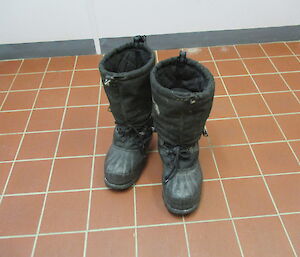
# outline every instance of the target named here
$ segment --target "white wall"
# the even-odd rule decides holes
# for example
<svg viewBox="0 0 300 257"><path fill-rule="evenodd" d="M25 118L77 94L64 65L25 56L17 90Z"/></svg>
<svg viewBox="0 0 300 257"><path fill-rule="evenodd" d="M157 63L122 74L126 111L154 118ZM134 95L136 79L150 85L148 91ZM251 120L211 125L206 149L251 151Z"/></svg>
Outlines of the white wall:
<svg viewBox="0 0 300 257"><path fill-rule="evenodd" d="M187 0L183 1L169 0L151 0L147 1L139 0L34 0L2 0L0 4L0 44L63 40L106 37L129 36L140 34L157 34L200 31L233 29L295 25L300 24L300 0L253 0L249 1L237 0Z"/></svg>

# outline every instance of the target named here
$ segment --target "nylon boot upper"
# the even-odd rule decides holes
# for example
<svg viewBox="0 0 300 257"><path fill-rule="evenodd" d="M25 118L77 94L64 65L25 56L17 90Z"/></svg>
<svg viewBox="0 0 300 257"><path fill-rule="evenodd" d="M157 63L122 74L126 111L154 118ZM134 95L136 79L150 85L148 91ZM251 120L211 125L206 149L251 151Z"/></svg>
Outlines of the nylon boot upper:
<svg viewBox="0 0 300 257"><path fill-rule="evenodd" d="M155 128L158 134L158 147L161 158L163 162L163 195L165 204L169 211L175 214L180 215L188 214L196 209L200 200L202 177L202 173L198 158L199 154L199 149L198 142L201 136L205 131L205 123L208 117L212 107L215 86L213 77L207 68L197 62L187 58L185 53L181 53L179 57L170 58L159 63L155 66L151 73L151 81L153 104L153 109L152 114Z"/></svg>
<svg viewBox="0 0 300 257"><path fill-rule="evenodd" d="M152 136L152 122L151 113L152 103L151 99L150 72L155 64L155 56L153 51L145 45L145 37L138 36L134 38L132 43L128 43L115 49L104 57L99 65L103 85L110 104L110 109L114 117L116 125L112 144L106 156L105 163L105 182L111 189L125 189L129 187L138 179L140 175L146 160L146 152Z"/></svg>

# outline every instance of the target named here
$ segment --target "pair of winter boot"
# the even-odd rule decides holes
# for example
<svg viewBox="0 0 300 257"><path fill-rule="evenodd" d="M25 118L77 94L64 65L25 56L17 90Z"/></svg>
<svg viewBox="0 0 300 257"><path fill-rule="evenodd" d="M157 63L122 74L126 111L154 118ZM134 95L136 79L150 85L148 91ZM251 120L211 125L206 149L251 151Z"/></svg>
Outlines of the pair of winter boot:
<svg viewBox="0 0 300 257"><path fill-rule="evenodd" d="M211 110L215 86L213 77L207 68L195 61L186 57L186 52L180 52L179 56L164 60L156 64L155 54L146 44L146 36L138 36L133 38L133 42L120 46L104 56L99 66L103 84L116 125L114 130L113 141L105 160L105 182L108 187L115 190L124 190L133 185L139 178L147 160L147 153L153 132L156 131L158 135L158 150L163 163L162 183L163 187L163 197L165 205L170 212L177 215L185 215L191 213L198 207L201 193L202 175L201 167L199 163L199 147L198 142L201 136L206 133L205 124Z"/></svg>

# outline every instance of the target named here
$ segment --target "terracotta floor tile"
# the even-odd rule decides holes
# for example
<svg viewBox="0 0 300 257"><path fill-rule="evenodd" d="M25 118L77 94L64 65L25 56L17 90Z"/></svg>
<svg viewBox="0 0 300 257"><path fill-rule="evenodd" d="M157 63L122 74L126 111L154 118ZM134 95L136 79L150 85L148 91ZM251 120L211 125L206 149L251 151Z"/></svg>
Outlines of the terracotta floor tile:
<svg viewBox="0 0 300 257"><path fill-rule="evenodd" d="M260 178L248 178L246 179L240 179L226 180L222 182L224 186L231 211L233 217L238 217L251 216L271 214L275 214L276 212L270 197L262 179Z"/></svg>
<svg viewBox="0 0 300 257"><path fill-rule="evenodd" d="M242 44L240 45L236 45L236 48L242 58L247 58L260 57L264 57L265 55L263 51L259 45L257 44Z"/></svg>
<svg viewBox="0 0 300 257"><path fill-rule="evenodd" d="M244 59L244 63L245 63L250 73L254 74L261 73L270 73L277 72L268 58L263 58L261 59Z"/></svg>
<svg viewBox="0 0 300 257"><path fill-rule="evenodd" d="M211 151L209 150L211 149L200 149L199 156L199 160L201 167L203 175L203 179L209 179L218 178L218 174L216 168Z"/></svg>
<svg viewBox="0 0 300 257"><path fill-rule="evenodd" d="M78 57L76 65L76 69L91 69L98 68L100 62L102 58L102 55L82 55Z"/></svg>
<svg viewBox="0 0 300 257"><path fill-rule="evenodd" d="M0 161L5 161L14 160L15 155L19 145L20 140L22 136L23 135L0 135Z"/></svg>
<svg viewBox="0 0 300 257"><path fill-rule="evenodd" d="M265 94L263 95L272 112L272 113L276 114L277 113L282 113L299 112L300 110L300 106L296 99L292 93L273 93L271 94Z"/></svg>
<svg viewBox="0 0 300 257"><path fill-rule="evenodd" d="M47 70L50 71L70 70L72 70L73 69L76 57L74 56L64 56L62 57L52 57L51 59Z"/></svg>
<svg viewBox="0 0 300 257"><path fill-rule="evenodd" d="M299 101L300 101L300 92L294 92Z"/></svg>
<svg viewBox="0 0 300 257"><path fill-rule="evenodd" d="M276 120L277 120L287 139L300 139L300 129L299 131L300 125L300 116L299 114L296 114L292 115L284 115L276 116Z"/></svg>
<svg viewBox="0 0 300 257"><path fill-rule="evenodd" d="M34 237L27 237L23 238L14 238L2 239L0 240L0 244L1 254L3 254L3 256L25 257L27 257L31 255L31 253L34 241Z"/></svg>
<svg viewBox="0 0 300 257"><path fill-rule="evenodd" d="M66 234L58 235L40 236L38 239L35 251L34 257L63 257L67 256L78 257L82 257L84 249L84 245L85 235L83 232L78 234Z"/></svg>
<svg viewBox="0 0 300 257"><path fill-rule="evenodd" d="M201 256L205 257L214 256L241 256L239 248L237 243L236 238L232 225L230 221L221 221L219 222L214 222L190 224L187 225L187 230L188 234L190 251L192 256Z"/></svg>
<svg viewBox="0 0 300 257"><path fill-rule="evenodd" d="M200 140L197 142L199 142L199 146L201 147L205 147L210 146L209 136L207 137L201 136Z"/></svg>
<svg viewBox="0 0 300 257"><path fill-rule="evenodd" d="M290 238L297 254L299 255L300 253L300 240L299 233L300 215L298 214L295 214L291 215L283 215L281 216L283 220L285 226L288 232Z"/></svg>
<svg viewBox="0 0 300 257"><path fill-rule="evenodd" d="M22 73L42 72L44 72L46 68L49 58L36 58L34 59L26 59L24 60L19 72Z"/></svg>
<svg viewBox="0 0 300 257"><path fill-rule="evenodd" d="M10 87L15 76L13 75L9 75L7 76L0 76L0 91L7 91Z"/></svg>
<svg viewBox="0 0 300 257"><path fill-rule="evenodd" d="M98 85L100 82L100 75L98 70L90 70L86 71L75 71L72 83L72 86L76 86L93 85Z"/></svg>
<svg viewBox="0 0 300 257"><path fill-rule="evenodd" d="M289 86L292 90L300 90L300 71L298 74L298 72L296 73L283 73L281 74Z"/></svg>
<svg viewBox="0 0 300 257"><path fill-rule="evenodd" d="M93 186L94 188L105 187L107 187L106 186L104 182L104 166L105 156L100 156L95 158L94 169Z"/></svg>
<svg viewBox="0 0 300 257"><path fill-rule="evenodd" d="M300 211L300 197L299 199L300 191L299 185L300 181L300 175L298 174L293 174L291 175L286 175L274 176L266 177L266 180L274 199L280 213L281 212L296 212Z"/></svg>
<svg viewBox="0 0 300 257"><path fill-rule="evenodd" d="M44 161L33 161L19 162L15 163L9 182L6 192L6 194L28 193L35 192L42 192L46 191L47 184L52 162L49 160Z"/></svg>
<svg viewBox="0 0 300 257"><path fill-rule="evenodd" d="M32 234L36 233L38 223L41 212L44 196L40 195L31 195L27 196L16 196L4 197L0 207L0 225L1 229L0 234L1 236L16 235L28 234Z"/></svg>
<svg viewBox="0 0 300 257"><path fill-rule="evenodd" d="M27 130L28 131L41 131L52 130L56 130L60 129L60 128L62 117L64 110L63 108L59 108L57 109L47 109L33 110Z"/></svg>
<svg viewBox="0 0 300 257"><path fill-rule="evenodd" d="M224 85L221 79L219 78L215 78L215 95L227 95L226 91L225 90Z"/></svg>
<svg viewBox="0 0 300 257"><path fill-rule="evenodd" d="M271 58L272 62L274 63L276 67L279 72L294 71L300 71L300 63L297 59L296 57L292 56L290 57L275 57Z"/></svg>
<svg viewBox="0 0 300 257"><path fill-rule="evenodd" d="M148 154L148 159L145 167L140 178L137 182L137 184L144 184L161 183L162 179L163 166L159 153L155 152L152 152Z"/></svg>
<svg viewBox="0 0 300 257"><path fill-rule="evenodd" d="M89 105L93 105L98 104L99 87L85 87L83 88L73 88L71 89L68 103L68 106Z"/></svg>
<svg viewBox="0 0 300 257"><path fill-rule="evenodd" d="M62 132L58 150L58 156L72 156L89 155L93 154L95 131L96 130L83 130L79 131L66 131Z"/></svg>
<svg viewBox="0 0 300 257"><path fill-rule="evenodd" d="M46 204L41 226L41 233L58 232L72 231L83 230L86 228L87 212L88 202L89 196L89 192L70 192L68 193L59 193L49 194L47 198Z"/></svg>
<svg viewBox="0 0 300 257"><path fill-rule="evenodd" d="M295 54L300 55L300 43L299 41L297 42L287 42L287 44Z"/></svg>
<svg viewBox="0 0 300 257"><path fill-rule="evenodd" d="M186 221L208 220L228 218L229 217L224 197L221 187L220 182L218 181L207 181L203 183L203 186L201 196L200 204L197 210L189 215L185 217Z"/></svg>
<svg viewBox="0 0 300 257"><path fill-rule="evenodd" d="M241 121L250 142L258 142L271 141L284 140L284 138L277 125L273 118L274 117L256 117L254 118L242 118Z"/></svg>
<svg viewBox="0 0 300 257"><path fill-rule="evenodd" d="M229 94L241 94L252 93L256 93L258 92L253 82L250 77L251 76L244 76L240 77L227 77L223 78L225 85Z"/></svg>
<svg viewBox="0 0 300 257"><path fill-rule="evenodd" d="M114 128L101 128L103 129L98 129L97 140L97 146L96 153L99 154L105 154L107 153L109 148L112 143L113 134Z"/></svg>
<svg viewBox="0 0 300 257"><path fill-rule="evenodd" d="M89 257L103 257L114 256L131 257L135 255L134 230L130 229L124 230L115 230L109 231L93 232L88 234L87 255Z"/></svg>
<svg viewBox="0 0 300 257"><path fill-rule="evenodd" d="M139 257L153 257L153 253L155 253L155 256L163 257L186 257L188 256L185 239L184 229L182 225L177 225L173 226L154 227L146 228L142 228L138 230L139 245L138 254ZM161 246L163 241L163 247Z"/></svg>
<svg viewBox="0 0 300 257"><path fill-rule="evenodd" d="M282 79L278 74L272 74L268 75L254 75L253 78L258 86L260 91L263 92L280 91L289 90Z"/></svg>
<svg viewBox="0 0 300 257"><path fill-rule="evenodd" d="M226 76L239 75L247 74L247 72L243 64L240 60L236 60L232 61L217 61L216 63L218 67L219 71L222 76Z"/></svg>
<svg viewBox="0 0 300 257"><path fill-rule="evenodd" d="M4 188L6 182L9 174L10 173L11 165L13 164L9 163L0 163L0 172L1 170L0 175L0 193L1 195Z"/></svg>
<svg viewBox="0 0 300 257"><path fill-rule="evenodd" d="M137 225L143 225L158 224L165 223L182 222L182 217L175 216L169 213L164 204L162 196L162 186L146 186L144 187L136 187L136 194L137 216Z"/></svg>
<svg viewBox="0 0 300 257"><path fill-rule="evenodd" d="M149 151L157 150L158 148L158 137L157 133L153 133L152 136L152 140L151 138L150 144L148 150ZM114 132L111 132L111 136L112 134Z"/></svg>
<svg viewBox="0 0 300 257"><path fill-rule="evenodd" d="M214 119L215 118L221 118L232 117L236 117L234 110L231 103L229 99L229 97L217 97L219 98L214 98L213 106L212 110L210 114L210 118Z"/></svg>
<svg viewBox="0 0 300 257"><path fill-rule="evenodd" d="M66 115L64 120L63 127L65 129L86 128L92 128L96 127L97 109L97 107L77 107L75 108L67 108Z"/></svg>
<svg viewBox="0 0 300 257"><path fill-rule="evenodd" d="M231 98L238 114L240 116L248 116L259 115L270 114L270 113L261 96L259 95L242 95L240 96L232 96Z"/></svg>
<svg viewBox="0 0 300 257"><path fill-rule="evenodd" d="M237 119L234 119L230 120L226 120L208 121L207 123L207 127L211 141L212 145L222 145L235 144L246 143L246 139L245 138L241 127Z"/></svg>
<svg viewBox="0 0 300 257"><path fill-rule="evenodd" d="M38 89L40 86L43 75L42 73L37 73L39 74L22 74L18 75L13 83L11 90L21 90L34 89Z"/></svg>
<svg viewBox="0 0 300 257"><path fill-rule="evenodd" d="M206 62L202 64L204 66L210 71L213 76L217 76L219 75L215 64L214 62Z"/></svg>
<svg viewBox="0 0 300 257"><path fill-rule="evenodd" d="M59 159L55 160L52 177L51 176L50 191L66 190L79 189L89 188L90 184L90 180L92 165L92 158L72 158L68 159Z"/></svg>
<svg viewBox="0 0 300 257"><path fill-rule="evenodd" d="M111 111L110 113L109 109L108 111L108 106L100 106L99 117L98 122L98 126L102 127L109 126L113 126L115 125L115 121Z"/></svg>
<svg viewBox="0 0 300 257"><path fill-rule="evenodd" d="M183 50L187 52L187 57L197 61L203 61L212 60L210 53L207 47L201 47L197 48L188 48Z"/></svg>
<svg viewBox="0 0 300 257"><path fill-rule="evenodd" d="M134 204L133 191L134 190L130 189L125 191L119 192L111 190L97 190L93 191L92 198L90 218L90 229L95 229L113 227L130 226L134 226Z"/></svg>
<svg viewBox="0 0 300 257"><path fill-rule="evenodd" d="M37 101L35 105L35 108L55 107L65 106L66 99L68 91L68 89L53 89L49 90L44 90L40 91L38 96Z"/></svg>
<svg viewBox="0 0 300 257"><path fill-rule="evenodd" d="M0 91L0 109L2 105L2 104L7 93L1 93Z"/></svg>
<svg viewBox="0 0 300 257"><path fill-rule="evenodd" d="M27 109L31 109L36 95L37 93L37 91L26 91L24 92L10 92L7 97L3 105L2 110L12 110Z"/></svg>
<svg viewBox="0 0 300 257"><path fill-rule="evenodd" d="M259 171L249 147L250 146L235 146L233 147L222 147L213 149L218 167L221 177L237 177L244 176L259 175Z"/></svg>
<svg viewBox="0 0 300 257"><path fill-rule="evenodd" d="M298 171L299 167L296 160L291 151L287 143L274 143L270 144L260 144L252 146L255 153L256 157L263 172L267 174L277 173L290 172Z"/></svg>
<svg viewBox="0 0 300 257"><path fill-rule="evenodd" d="M0 74L13 74L17 72L21 64L21 60L16 60L18 61L0 61Z"/></svg>
<svg viewBox="0 0 300 257"><path fill-rule="evenodd" d="M108 104L109 102L107 96L103 87L102 85L101 88L101 92L100 103L103 104Z"/></svg>
<svg viewBox="0 0 300 257"><path fill-rule="evenodd" d="M63 87L68 87L70 83L71 75L72 77L72 72L66 71L68 72L56 72L46 73L46 74L43 81L42 88L46 88Z"/></svg>
<svg viewBox="0 0 300 257"><path fill-rule="evenodd" d="M215 47L210 47L211 52L215 60L230 59L234 59L239 58L239 56L237 52L234 47L235 46L217 46Z"/></svg>
<svg viewBox="0 0 300 257"><path fill-rule="evenodd" d="M54 156L55 149L56 147L58 136L58 132L49 132L45 133L42 133L26 134L23 140L17 159L21 160L23 159L44 158L50 158Z"/></svg>
<svg viewBox="0 0 300 257"><path fill-rule="evenodd" d="M292 55L292 53L284 43L263 43L265 44L261 44L262 48L264 49L268 56L277 56L288 55Z"/></svg>
<svg viewBox="0 0 300 257"><path fill-rule="evenodd" d="M300 158L300 141L296 141L298 142L290 142L290 144L298 158L299 160Z"/></svg>
<svg viewBox="0 0 300 257"><path fill-rule="evenodd" d="M170 49L166 50L159 50L157 51L158 61L162 61L162 60L177 56L179 55L179 53L180 49Z"/></svg>
<svg viewBox="0 0 300 257"><path fill-rule="evenodd" d="M253 256L268 257L270 256L279 257L283 256L290 257L294 256L291 249L288 241L285 234L278 217L267 217L263 218L251 219L238 220L235 222L237 230L243 251L245 256Z"/></svg>
<svg viewBox="0 0 300 257"><path fill-rule="evenodd" d="M30 112L28 111L21 111L19 112L0 112L0 133L6 133L23 132L25 128L26 123Z"/></svg>

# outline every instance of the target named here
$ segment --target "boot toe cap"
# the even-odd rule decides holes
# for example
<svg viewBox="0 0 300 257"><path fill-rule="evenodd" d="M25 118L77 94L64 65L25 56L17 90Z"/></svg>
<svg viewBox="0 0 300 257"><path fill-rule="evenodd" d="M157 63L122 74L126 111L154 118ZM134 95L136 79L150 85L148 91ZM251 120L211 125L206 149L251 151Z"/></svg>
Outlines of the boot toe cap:
<svg viewBox="0 0 300 257"><path fill-rule="evenodd" d="M112 147L109 151L106 157L105 164L105 181L108 186L113 189L125 189L131 186L138 178L141 172L145 158L141 155L139 151L132 151L124 150Z"/></svg>

